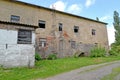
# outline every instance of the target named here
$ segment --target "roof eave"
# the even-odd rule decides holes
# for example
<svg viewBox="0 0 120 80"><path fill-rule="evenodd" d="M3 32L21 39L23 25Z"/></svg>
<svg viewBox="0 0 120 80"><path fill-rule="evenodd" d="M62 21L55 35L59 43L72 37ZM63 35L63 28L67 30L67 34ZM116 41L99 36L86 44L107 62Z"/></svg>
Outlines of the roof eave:
<svg viewBox="0 0 120 80"><path fill-rule="evenodd" d="M80 18L86 19L92 21L100 23L107 25L109 23L107 23L100 21L99 21L92 19L80 16L73 14L61 11L55 10L57 12L69 15L74 16ZM41 8L49 10L54 10L52 9L41 6L29 3L24 2L22 1L12 0L12 2L16 2L27 5L35 7Z"/></svg>
<svg viewBox="0 0 120 80"><path fill-rule="evenodd" d="M24 26L29 27L38 28L38 26L26 24L13 22L4 21L0 21L0 23L5 24L16 25L20 26Z"/></svg>

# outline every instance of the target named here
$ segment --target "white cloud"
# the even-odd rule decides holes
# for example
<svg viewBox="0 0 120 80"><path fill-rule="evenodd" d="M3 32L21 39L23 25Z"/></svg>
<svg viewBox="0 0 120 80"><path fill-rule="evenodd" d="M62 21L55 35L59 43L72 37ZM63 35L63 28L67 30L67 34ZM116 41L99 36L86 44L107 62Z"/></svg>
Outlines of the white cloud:
<svg viewBox="0 0 120 80"><path fill-rule="evenodd" d="M113 18L109 15L107 15L102 17L101 16L100 21L106 21L111 19Z"/></svg>
<svg viewBox="0 0 120 80"><path fill-rule="evenodd" d="M80 14L81 10L82 12L82 5L80 4L72 4L72 5L68 7L67 11L73 14L78 14L76 15Z"/></svg>
<svg viewBox="0 0 120 80"><path fill-rule="evenodd" d="M58 1L50 5L50 8L53 8L60 11L64 11L66 7L66 4L65 3L61 1Z"/></svg>
<svg viewBox="0 0 120 80"><path fill-rule="evenodd" d="M108 35L109 45L115 41L115 30L112 24L111 26L107 27L107 28Z"/></svg>
<svg viewBox="0 0 120 80"><path fill-rule="evenodd" d="M73 4L69 6L68 7L67 2L64 2L59 0L59 1L56 2L50 5L50 8L54 8L53 9L66 12L78 15L81 13L82 9L83 8L81 4Z"/></svg>
<svg viewBox="0 0 120 80"><path fill-rule="evenodd" d="M88 8L89 7L95 3L95 0L86 0L85 6Z"/></svg>

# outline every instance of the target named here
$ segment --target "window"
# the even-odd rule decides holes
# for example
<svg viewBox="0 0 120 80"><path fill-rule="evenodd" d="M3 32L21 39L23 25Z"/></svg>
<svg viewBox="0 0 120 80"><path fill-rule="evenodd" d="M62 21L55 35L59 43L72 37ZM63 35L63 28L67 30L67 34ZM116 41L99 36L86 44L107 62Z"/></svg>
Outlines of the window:
<svg viewBox="0 0 120 80"><path fill-rule="evenodd" d="M46 47L46 39L44 38L40 38L39 45L41 47Z"/></svg>
<svg viewBox="0 0 120 80"><path fill-rule="evenodd" d="M78 26L74 26L74 32L77 33L78 33L79 29L79 27Z"/></svg>
<svg viewBox="0 0 120 80"><path fill-rule="evenodd" d="M76 47L76 42L75 41L71 41L71 48L75 49Z"/></svg>
<svg viewBox="0 0 120 80"><path fill-rule="evenodd" d="M92 29L92 35L96 35L96 30L94 29Z"/></svg>
<svg viewBox="0 0 120 80"><path fill-rule="evenodd" d="M20 16L12 15L11 16L11 22L19 22L20 20Z"/></svg>
<svg viewBox="0 0 120 80"><path fill-rule="evenodd" d="M59 23L59 31L62 31L62 27L63 27L62 23Z"/></svg>
<svg viewBox="0 0 120 80"><path fill-rule="evenodd" d="M32 42L32 31L28 30L19 30L18 33L18 44L31 44Z"/></svg>
<svg viewBox="0 0 120 80"><path fill-rule="evenodd" d="M46 22L41 20L40 19L38 24L40 28L45 28L45 24Z"/></svg>

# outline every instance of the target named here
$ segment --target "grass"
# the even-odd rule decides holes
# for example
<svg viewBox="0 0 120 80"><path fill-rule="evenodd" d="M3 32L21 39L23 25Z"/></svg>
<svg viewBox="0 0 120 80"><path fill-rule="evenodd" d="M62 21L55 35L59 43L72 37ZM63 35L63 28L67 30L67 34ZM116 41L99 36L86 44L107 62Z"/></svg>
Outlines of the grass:
<svg viewBox="0 0 120 80"><path fill-rule="evenodd" d="M0 80L28 80L40 78L45 78L51 76L53 76L57 74L69 71L75 69L85 66L91 65L93 64L97 64L107 62L118 60L120 60L120 57L109 57L93 58L86 57L83 57L79 58L66 58L54 60L42 60L38 62L37 61L34 68L29 68L23 67L25 68L21 67L23 68L14 68L8 69L0 68Z"/></svg>
<svg viewBox="0 0 120 80"><path fill-rule="evenodd" d="M115 80L116 76L120 74L120 67L116 67L118 68L115 68L111 71L113 72L108 75L104 76L101 80Z"/></svg>

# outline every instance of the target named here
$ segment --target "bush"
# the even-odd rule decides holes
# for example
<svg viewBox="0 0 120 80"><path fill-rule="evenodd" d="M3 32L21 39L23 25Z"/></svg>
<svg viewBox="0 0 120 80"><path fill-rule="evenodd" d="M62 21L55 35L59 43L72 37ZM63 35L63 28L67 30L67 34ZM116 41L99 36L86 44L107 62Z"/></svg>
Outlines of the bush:
<svg viewBox="0 0 120 80"><path fill-rule="evenodd" d="M106 52L105 48L99 47L93 47L95 48L91 49L90 53L90 57L104 57L106 54Z"/></svg>
<svg viewBox="0 0 120 80"><path fill-rule="evenodd" d="M110 52L109 50L109 54L113 56L117 56L120 55L120 46L112 46Z"/></svg>
<svg viewBox="0 0 120 80"><path fill-rule="evenodd" d="M57 59L57 56L54 52L53 54L49 54L47 59L49 60L53 60Z"/></svg>
<svg viewBox="0 0 120 80"><path fill-rule="evenodd" d="M35 60L38 61L42 60L42 58L41 58L40 54L36 53L35 54Z"/></svg>

